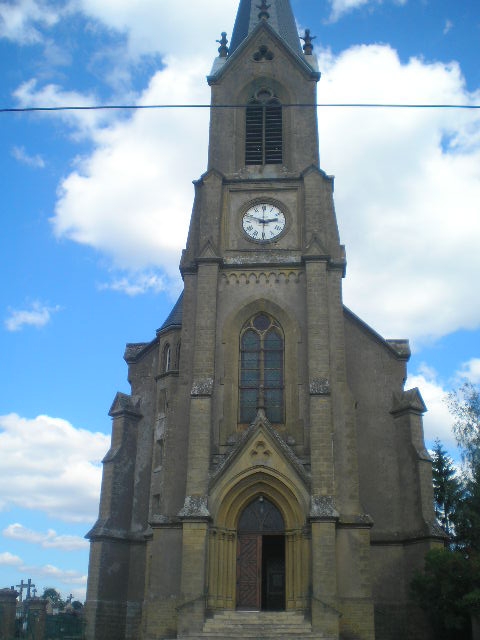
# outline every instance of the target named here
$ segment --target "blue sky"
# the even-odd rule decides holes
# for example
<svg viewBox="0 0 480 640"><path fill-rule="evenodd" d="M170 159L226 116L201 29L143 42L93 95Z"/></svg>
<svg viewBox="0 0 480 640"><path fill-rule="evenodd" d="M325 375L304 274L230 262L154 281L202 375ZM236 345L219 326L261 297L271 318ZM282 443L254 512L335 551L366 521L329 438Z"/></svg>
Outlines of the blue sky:
<svg viewBox="0 0 480 640"><path fill-rule="evenodd" d="M208 111L75 112L47 114L0 114L0 171L2 190L0 250L0 347L4 356L0 382L0 588L31 577L39 590L50 585L84 599L89 549L82 537L96 520L102 458L109 446L110 422L107 413L116 391L129 392L123 355L124 343L150 341L167 315L181 288L177 262L185 242L193 195L192 183L206 168ZM347 248L348 268L344 289L345 303L386 338L410 337L413 352L408 386L419 386L429 408L424 422L428 445L437 434L456 455L443 395L464 377L480 383L480 204L480 110L364 110L319 108L321 168L336 176L335 197L341 237ZM0 107L209 102L209 91L205 79L216 55L221 30L231 34L238 0L197 0L181 4L159 0L0 0ZM318 102L367 102L480 104L480 6L477 0L291 0L300 28L311 28L322 74Z"/></svg>

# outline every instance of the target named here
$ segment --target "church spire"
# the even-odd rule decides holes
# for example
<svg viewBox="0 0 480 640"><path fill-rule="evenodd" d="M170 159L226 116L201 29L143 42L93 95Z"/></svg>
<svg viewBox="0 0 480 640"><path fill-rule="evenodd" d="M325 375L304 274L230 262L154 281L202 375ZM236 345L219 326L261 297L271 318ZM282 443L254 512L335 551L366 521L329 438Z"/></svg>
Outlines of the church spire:
<svg viewBox="0 0 480 640"><path fill-rule="evenodd" d="M269 4L264 0L240 0L240 3L232 36L230 50L230 55L234 52L253 30L261 20L265 20L284 40L294 52L302 54L300 42L294 17L289 0L269 0Z"/></svg>

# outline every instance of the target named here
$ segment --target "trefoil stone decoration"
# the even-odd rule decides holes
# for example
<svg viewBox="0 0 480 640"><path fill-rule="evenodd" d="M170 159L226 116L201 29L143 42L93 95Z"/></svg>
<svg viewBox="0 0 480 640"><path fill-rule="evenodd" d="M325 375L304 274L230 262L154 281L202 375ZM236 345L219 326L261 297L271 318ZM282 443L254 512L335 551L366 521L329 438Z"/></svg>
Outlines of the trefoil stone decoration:
<svg viewBox="0 0 480 640"><path fill-rule="evenodd" d="M269 50L267 46L265 45L261 45L258 50L253 56L253 59L257 62L263 61L264 60L269 61L273 60L274 56L273 52Z"/></svg>
<svg viewBox="0 0 480 640"><path fill-rule="evenodd" d="M223 58L227 57L229 52L227 35L225 31L221 33L221 40L217 40L215 41L221 45L218 49L219 57Z"/></svg>
<svg viewBox="0 0 480 640"><path fill-rule="evenodd" d="M250 456L254 464L261 464L266 462L270 459L272 454L263 440L258 440L255 444L253 448L250 453Z"/></svg>
<svg viewBox="0 0 480 640"><path fill-rule="evenodd" d="M309 29L305 29L305 35L300 39L304 41L303 49L306 56L307 55L312 55L313 51L313 40L316 39L316 36L311 36L311 33Z"/></svg>
<svg viewBox="0 0 480 640"><path fill-rule="evenodd" d="M205 379L197 380L193 383L191 391L191 396L195 397L202 396L211 396L213 392L213 378L207 378Z"/></svg>
<svg viewBox="0 0 480 640"><path fill-rule="evenodd" d="M266 0L262 0L262 1L261 5L257 5L257 7L260 11L258 15L260 20L268 20L270 17L270 13L269 15L268 9L270 9L271 5L267 5Z"/></svg>
<svg viewBox="0 0 480 640"><path fill-rule="evenodd" d="M328 378L315 378L310 381L310 395L330 395L330 383Z"/></svg>

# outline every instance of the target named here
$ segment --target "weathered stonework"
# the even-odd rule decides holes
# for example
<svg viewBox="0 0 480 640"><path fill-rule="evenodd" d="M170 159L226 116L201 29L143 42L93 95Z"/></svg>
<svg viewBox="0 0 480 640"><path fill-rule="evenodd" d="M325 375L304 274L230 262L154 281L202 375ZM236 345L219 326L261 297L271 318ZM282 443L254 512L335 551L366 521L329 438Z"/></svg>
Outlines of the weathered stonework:
<svg viewBox="0 0 480 640"><path fill-rule="evenodd" d="M311 501L311 507L309 516L310 520L335 519L339 519L339 514L335 507L335 501L333 496L312 496Z"/></svg>
<svg viewBox="0 0 480 640"><path fill-rule="evenodd" d="M211 516L208 510L207 505L208 500L207 496L186 496L184 506L179 513L179 517L187 519L190 518L207 518Z"/></svg>
<svg viewBox="0 0 480 640"><path fill-rule="evenodd" d="M310 395L330 395L330 384L328 378L318 378L314 379L310 382Z"/></svg>
<svg viewBox="0 0 480 640"><path fill-rule="evenodd" d="M12 589L0 589L0 639L5 640L9 640L14 637L15 633L16 605L18 594L18 592Z"/></svg>
<svg viewBox="0 0 480 640"><path fill-rule="evenodd" d="M191 395L194 396L211 396L213 391L213 386L214 382L212 378L206 378L208 379L196 380L192 386Z"/></svg>

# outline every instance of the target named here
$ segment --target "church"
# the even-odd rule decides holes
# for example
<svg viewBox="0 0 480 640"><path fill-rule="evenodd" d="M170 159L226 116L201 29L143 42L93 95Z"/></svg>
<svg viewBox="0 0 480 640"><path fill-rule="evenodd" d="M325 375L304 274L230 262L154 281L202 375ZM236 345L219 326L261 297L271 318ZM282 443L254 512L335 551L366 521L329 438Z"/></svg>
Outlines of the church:
<svg viewBox="0 0 480 640"><path fill-rule="evenodd" d="M404 390L409 341L384 339L342 304L342 282L346 274L346 253L339 237L333 199L334 180L320 168L316 102L320 74L309 30L300 39L289 0L241 0L231 39L223 33L208 81L212 91L208 166L196 183L189 233L180 264L184 291L150 343L128 344L125 352L131 395L118 393L109 412L113 422L111 447L105 458L99 516L88 536L91 544L87 598L88 640L160 640L178 638L309 638L313 640L424 640L430 637L421 613L410 599L409 584L428 550L444 541L434 517L431 462L424 443L422 416L426 409L418 389Z"/></svg>

